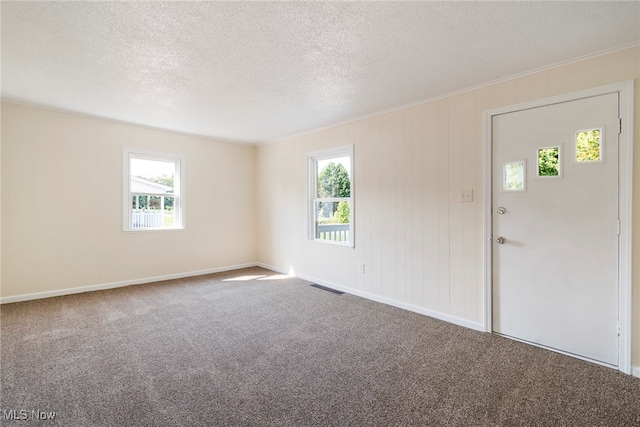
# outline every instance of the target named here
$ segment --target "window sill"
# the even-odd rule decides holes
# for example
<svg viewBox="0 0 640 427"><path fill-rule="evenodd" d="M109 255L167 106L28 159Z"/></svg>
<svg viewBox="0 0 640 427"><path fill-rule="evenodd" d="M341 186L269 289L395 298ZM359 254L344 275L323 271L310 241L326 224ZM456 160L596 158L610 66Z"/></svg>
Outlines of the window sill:
<svg viewBox="0 0 640 427"><path fill-rule="evenodd" d="M186 228L183 227L175 227L171 228L155 228L133 229L123 229L124 234L125 233L144 233L153 232L151 233L160 232L181 231L182 231Z"/></svg>
<svg viewBox="0 0 640 427"><path fill-rule="evenodd" d="M312 242L329 245L353 249L355 245L354 244L353 242L349 242L345 243L333 241L318 239L308 239Z"/></svg>

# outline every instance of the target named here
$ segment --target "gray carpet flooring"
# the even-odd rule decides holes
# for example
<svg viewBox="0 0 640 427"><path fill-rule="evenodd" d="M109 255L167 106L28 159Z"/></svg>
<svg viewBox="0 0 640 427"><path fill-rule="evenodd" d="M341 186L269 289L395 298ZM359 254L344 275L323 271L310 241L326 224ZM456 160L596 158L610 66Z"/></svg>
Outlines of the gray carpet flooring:
<svg viewBox="0 0 640 427"><path fill-rule="evenodd" d="M128 426L610 426L640 426L640 380L614 370L496 336L463 328L441 321L346 294L339 295L309 286L308 282L294 278L280 279L268 270L253 268L205 276L5 305L1 306L1 425ZM55 412L54 420L37 420L37 414Z"/></svg>

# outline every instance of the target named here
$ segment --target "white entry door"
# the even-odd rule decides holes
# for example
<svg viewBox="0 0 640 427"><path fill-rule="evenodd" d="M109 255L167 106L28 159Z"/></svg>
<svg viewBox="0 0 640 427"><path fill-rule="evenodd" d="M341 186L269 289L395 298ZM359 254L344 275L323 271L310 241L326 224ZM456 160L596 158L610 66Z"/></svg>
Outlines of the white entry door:
<svg viewBox="0 0 640 427"><path fill-rule="evenodd" d="M618 367L618 143L619 123L618 92L498 115L492 118L492 169L493 330L497 333L613 366Z"/></svg>

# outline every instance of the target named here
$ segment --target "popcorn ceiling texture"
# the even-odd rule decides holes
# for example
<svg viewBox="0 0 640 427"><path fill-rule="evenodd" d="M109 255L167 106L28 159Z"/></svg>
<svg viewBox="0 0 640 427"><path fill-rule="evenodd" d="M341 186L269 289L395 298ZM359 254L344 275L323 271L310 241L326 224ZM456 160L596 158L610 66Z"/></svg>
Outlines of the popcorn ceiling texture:
<svg viewBox="0 0 640 427"><path fill-rule="evenodd" d="M160 2L2 2L2 99L43 106L239 142L256 143L277 139L437 96L640 40L640 2Z"/></svg>

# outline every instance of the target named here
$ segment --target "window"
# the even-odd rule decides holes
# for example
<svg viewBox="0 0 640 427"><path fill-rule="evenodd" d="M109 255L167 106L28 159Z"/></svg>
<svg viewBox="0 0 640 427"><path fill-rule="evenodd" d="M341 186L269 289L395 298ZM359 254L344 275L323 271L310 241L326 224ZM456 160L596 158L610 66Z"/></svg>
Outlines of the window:
<svg viewBox="0 0 640 427"><path fill-rule="evenodd" d="M601 130L600 128L586 130L575 132L575 161L582 164L587 163L602 162L602 151Z"/></svg>
<svg viewBox="0 0 640 427"><path fill-rule="evenodd" d="M503 191L525 191L526 161L516 161L514 162L506 162L503 166Z"/></svg>
<svg viewBox="0 0 640 427"><path fill-rule="evenodd" d="M184 157L176 155L124 149L124 205L123 227L124 231L180 229L184 228Z"/></svg>
<svg viewBox="0 0 640 427"><path fill-rule="evenodd" d="M561 149L559 145L554 147L546 147L537 149L537 177L541 178L554 177L561 177Z"/></svg>
<svg viewBox="0 0 640 427"><path fill-rule="evenodd" d="M354 195L353 178L353 145L307 154L309 174L309 238L318 241L352 247L354 246L353 215L353 199Z"/></svg>

